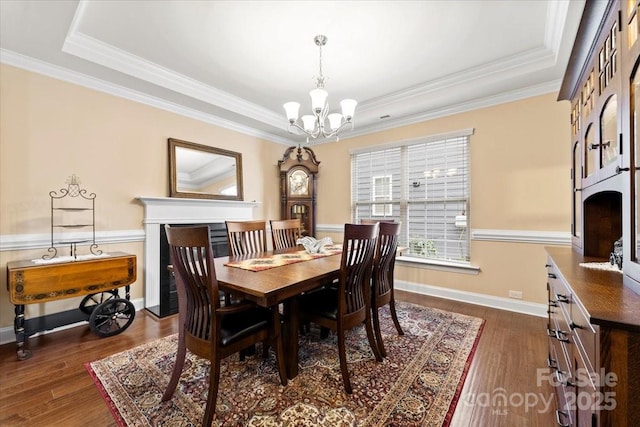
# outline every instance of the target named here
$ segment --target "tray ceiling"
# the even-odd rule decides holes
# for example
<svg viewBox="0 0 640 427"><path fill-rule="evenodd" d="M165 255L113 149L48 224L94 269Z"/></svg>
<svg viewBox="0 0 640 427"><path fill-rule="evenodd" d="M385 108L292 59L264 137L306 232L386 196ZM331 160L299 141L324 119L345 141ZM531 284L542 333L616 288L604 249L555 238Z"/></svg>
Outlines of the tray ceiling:
<svg viewBox="0 0 640 427"><path fill-rule="evenodd" d="M319 33L329 37L323 52L323 71L332 111L344 97L358 100L354 130L340 135L344 138L558 90L571 50L585 1L548 0L492 1L118 1L1 1L0 6L0 61L150 104L283 144L303 142L306 138L288 133L282 103L293 100L301 103L301 115L310 111L309 91L314 88L314 78L318 73L318 50L312 39Z"/></svg>

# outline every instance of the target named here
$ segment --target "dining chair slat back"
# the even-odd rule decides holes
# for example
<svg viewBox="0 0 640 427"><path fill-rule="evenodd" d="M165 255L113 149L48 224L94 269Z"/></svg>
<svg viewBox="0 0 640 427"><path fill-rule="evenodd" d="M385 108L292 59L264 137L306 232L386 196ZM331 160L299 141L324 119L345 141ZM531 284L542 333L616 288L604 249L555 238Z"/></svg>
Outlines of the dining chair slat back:
<svg viewBox="0 0 640 427"><path fill-rule="evenodd" d="M270 220L270 225L273 249L276 250L288 248L297 246L297 241L301 236L301 223L299 218L294 219L280 220Z"/></svg>
<svg viewBox="0 0 640 427"><path fill-rule="evenodd" d="M266 228L266 221L262 220L257 221L226 221L228 243L229 249L229 254L233 256L244 255L267 251Z"/></svg>
<svg viewBox="0 0 640 427"><path fill-rule="evenodd" d="M236 304L221 306L218 296L218 285L215 270L210 235L208 226L186 227L173 227L165 226L178 298L178 346L172 374L161 401L167 401L172 398L183 370L187 350L200 357L210 360L209 382L207 400L202 425L209 427L214 419L219 382L221 360L249 346L259 342L271 345L275 348L277 364L282 385L287 385L287 379L279 315L278 310L263 308L246 301Z"/></svg>
<svg viewBox="0 0 640 427"><path fill-rule="evenodd" d="M404 334L397 317L394 295L394 273L401 223L380 222L379 227L378 240L376 246L376 252L374 257L372 281L372 302L373 324L379 349L382 356L385 357L386 353L382 338L379 319L378 309L389 303L391 316L399 336Z"/></svg>
<svg viewBox="0 0 640 427"><path fill-rule="evenodd" d="M300 317L302 322L310 322L337 332L339 356L344 388L347 393L352 394L352 388L347 367L345 340L345 331L364 324L371 349L377 361L382 361L382 357L379 353L371 323L371 289L370 284L373 260L378 233L378 225L345 224L339 276L337 286L326 286L316 291L305 294L300 297Z"/></svg>

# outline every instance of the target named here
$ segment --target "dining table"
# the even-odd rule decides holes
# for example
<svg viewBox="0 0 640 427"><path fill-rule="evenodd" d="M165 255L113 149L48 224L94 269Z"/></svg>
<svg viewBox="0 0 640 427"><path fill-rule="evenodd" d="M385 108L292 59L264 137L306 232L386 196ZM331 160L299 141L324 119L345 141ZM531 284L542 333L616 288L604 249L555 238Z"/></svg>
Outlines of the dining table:
<svg viewBox="0 0 640 427"><path fill-rule="evenodd" d="M251 301L262 307L278 309L279 305L283 305L283 340L288 379L296 378L298 371L298 333L299 327L298 296L329 283L338 278L341 258L341 246L333 245L320 254L308 254L302 246L237 256L227 256L215 258L215 269L219 288L235 297Z"/></svg>

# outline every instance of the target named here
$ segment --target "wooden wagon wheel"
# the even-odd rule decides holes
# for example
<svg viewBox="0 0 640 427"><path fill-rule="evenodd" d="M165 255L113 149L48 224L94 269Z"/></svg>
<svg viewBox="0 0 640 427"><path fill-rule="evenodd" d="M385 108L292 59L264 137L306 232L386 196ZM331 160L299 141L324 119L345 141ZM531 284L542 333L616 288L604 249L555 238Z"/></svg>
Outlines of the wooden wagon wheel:
<svg viewBox="0 0 640 427"><path fill-rule="evenodd" d="M129 301L122 298L110 299L96 306L91 313L89 320L90 329L100 337L107 337L119 334L125 330L133 321L135 317L135 306Z"/></svg>
<svg viewBox="0 0 640 427"><path fill-rule="evenodd" d="M93 294L86 295L82 300L79 307L80 310L88 315L92 313L96 306L114 298L118 298L119 296L117 289L106 291Z"/></svg>

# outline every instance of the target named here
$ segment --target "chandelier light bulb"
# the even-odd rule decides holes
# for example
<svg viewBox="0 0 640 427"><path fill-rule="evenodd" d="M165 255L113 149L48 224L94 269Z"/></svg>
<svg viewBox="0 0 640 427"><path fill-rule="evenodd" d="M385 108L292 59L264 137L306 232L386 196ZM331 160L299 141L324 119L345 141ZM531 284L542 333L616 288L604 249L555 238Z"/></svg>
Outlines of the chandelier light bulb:
<svg viewBox="0 0 640 427"><path fill-rule="evenodd" d="M333 113L328 115L328 117L330 128L333 131L337 130L341 125L342 119L342 114L338 113Z"/></svg>
<svg viewBox="0 0 640 427"><path fill-rule="evenodd" d="M316 121L316 117L313 115L305 115L301 117L303 123L303 127L306 132L314 132L315 128Z"/></svg>
<svg viewBox="0 0 640 427"><path fill-rule="evenodd" d="M329 92L319 88L317 88L311 91L310 90L310 95L312 103L312 109L315 115L320 115L325 107L326 101Z"/></svg>
<svg viewBox="0 0 640 427"><path fill-rule="evenodd" d="M283 105L286 113L286 115L290 123L292 124L297 120L299 116L299 112L300 104L296 102L288 102Z"/></svg>
<svg viewBox="0 0 640 427"><path fill-rule="evenodd" d="M357 104L357 101L356 101L352 99L346 99L340 102L340 104L342 109L342 114L345 118L345 120L349 121L353 118Z"/></svg>

